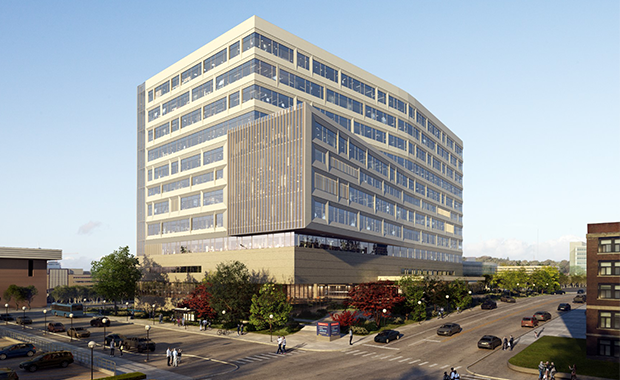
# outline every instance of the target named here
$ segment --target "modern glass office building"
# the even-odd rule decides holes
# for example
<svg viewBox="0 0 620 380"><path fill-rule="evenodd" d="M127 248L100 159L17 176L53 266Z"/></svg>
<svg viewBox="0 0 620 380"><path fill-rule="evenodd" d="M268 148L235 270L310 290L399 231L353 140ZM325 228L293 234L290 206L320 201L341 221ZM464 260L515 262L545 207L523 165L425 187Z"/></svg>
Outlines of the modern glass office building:
<svg viewBox="0 0 620 380"><path fill-rule="evenodd" d="M252 17L138 86L137 255L147 256L174 278L183 279L189 274L198 278L221 262L236 260L278 282L288 284L292 296L303 298L335 295L351 284L408 274L446 276L462 275L463 187L463 142L409 93L257 17Z"/></svg>

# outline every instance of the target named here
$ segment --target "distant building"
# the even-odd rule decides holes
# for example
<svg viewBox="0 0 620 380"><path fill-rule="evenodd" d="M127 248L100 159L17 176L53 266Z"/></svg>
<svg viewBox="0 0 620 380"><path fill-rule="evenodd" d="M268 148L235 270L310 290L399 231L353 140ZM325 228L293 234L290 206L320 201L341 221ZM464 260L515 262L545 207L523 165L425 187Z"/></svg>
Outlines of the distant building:
<svg viewBox="0 0 620 380"><path fill-rule="evenodd" d="M59 268L57 269L53 268L48 270L48 289L51 290L57 287L62 286L92 286L93 284L92 278L90 272L75 268Z"/></svg>
<svg viewBox="0 0 620 380"><path fill-rule="evenodd" d="M587 265L590 269L587 274L587 283L588 293L586 313L586 336L587 356L592 357L609 359L617 361L620 356L620 222L609 223L588 224L587 245Z"/></svg>
<svg viewBox="0 0 620 380"><path fill-rule="evenodd" d="M519 266L501 266L501 265L497 267L497 271L498 273L508 271L517 271L523 269L525 269L526 274L531 274L536 271L536 270L546 268L544 267L549 267L549 265L541 265ZM557 269L557 267L553 266L551 267L553 267Z"/></svg>
<svg viewBox="0 0 620 380"><path fill-rule="evenodd" d="M47 305L47 278L46 273L48 260L58 260L62 259L62 251L54 249L14 248L6 247L0 247L0 296L4 293L10 285L15 285L23 287L34 285L38 291L38 295L31 301L31 307L43 307ZM7 302L14 307L14 302ZM3 303L7 300L3 299Z"/></svg>
<svg viewBox="0 0 620 380"><path fill-rule="evenodd" d="M476 276L491 275L496 273L498 266L496 263L488 262L481 262L475 261L475 258L468 258L463 261L463 276Z"/></svg>
<svg viewBox="0 0 620 380"><path fill-rule="evenodd" d="M575 275L586 274L587 270L587 244L583 242L570 242L570 274Z"/></svg>
<svg viewBox="0 0 620 380"><path fill-rule="evenodd" d="M47 269L61 269L61 265L60 262L56 261L48 261L47 264Z"/></svg>

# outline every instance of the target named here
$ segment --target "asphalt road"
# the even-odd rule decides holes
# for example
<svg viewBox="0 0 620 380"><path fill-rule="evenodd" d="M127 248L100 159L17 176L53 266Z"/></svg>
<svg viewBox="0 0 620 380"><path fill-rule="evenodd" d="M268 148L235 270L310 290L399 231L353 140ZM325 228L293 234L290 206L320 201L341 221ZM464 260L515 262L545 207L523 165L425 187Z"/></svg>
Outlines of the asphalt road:
<svg viewBox="0 0 620 380"><path fill-rule="evenodd" d="M466 367L491 352L477 348L477 341L484 335L495 335L501 338L512 335L516 338L530 329L520 327L521 317L533 315L536 311L549 311L554 319L558 314L557 307L560 302L572 302L573 292L563 295L549 295L517 300L516 304L498 303L498 309L482 310L478 307L458 314L454 313L441 320L436 319L401 327L401 339L385 344L374 343L373 336L355 337L354 344L345 350L325 352L307 351L295 340L294 335L289 338L288 354L275 355L276 345L252 343L244 341L186 332L182 329L158 328L157 321L150 331L150 338L157 343L157 350L149 355L149 365L198 379L256 379L279 378L314 379L318 377L325 379L441 379L444 371L449 371L451 367L457 368L463 379L468 379ZM107 353L103 346L104 328L89 326L90 317L73 320L74 327L87 327L92 337L72 342L85 348L88 341L93 340L101 345L95 349ZM112 332L127 335L145 335L144 326L114 320L111 326L105 329L107 335ZM166 347L183 349L182 362L178 368L167 367L165 357ZM459 323L463 331L451 337L439 336L435 333L438 327L447 322ZM42 330L44 326L42 313L26 312L35 321L31 327ZM134 352L126 352L122 358L144 363L147 355ZM61 322L70 328L70 321L64 318L47 316L47 321ZM65 333L47 335L65 342L69 340ZM492 357L483 361L477 368L494 365Z"/></svg>

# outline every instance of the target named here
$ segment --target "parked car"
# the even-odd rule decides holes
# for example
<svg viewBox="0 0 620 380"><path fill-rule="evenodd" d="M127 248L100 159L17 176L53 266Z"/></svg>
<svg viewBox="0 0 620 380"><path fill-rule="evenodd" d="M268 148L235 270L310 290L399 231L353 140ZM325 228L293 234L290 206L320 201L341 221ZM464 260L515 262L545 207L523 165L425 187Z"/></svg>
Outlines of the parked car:
<svg viewBox="0 0 620 380"><path fill-rule="evenodd" d="M561 295L562 295L566 293L564 290L557 290L552 294Z"/></svg>
<svg viewBox="0 0 620 380"><path fill-rule="evenodd" d="M67 330L67 335L76 338L85 338L90 337L90 331L84 328L80 327L72 327Z"/></svg>
<svg viewBox="0 0 620 380"><path fill-rule="evenodd" d="M583 289L579 289L577 292L577 294L585 294L585 291Z"/></svg>
<svg viewBox="0 0 620 380"><path fill-rule="evenodd" d="M391 341L400 339L400 335L399 331L393 330L385 330L376 335L374 339L375 342L384 343L388 343Z"/></svg>
<svg viewBox="0 0 620 380"><path fill-rule="evenodd" d="M12 315L11 314L3 313L4 314L0 314L0 320L5 321L13 321L14 319Z"/></svg>
<svg viewBox="0 0 620 380"><path fill-rule="evenodd" d="M481 309L492 309L497 308L497 303L494 301L490 299L488 299L484 301L481 306Z"/></svg>
<svg viewBox="0 0 620 380"><path fill-rule="evenodd" d="M571 308L570 304L566 303L560 303L558 306L557 310L560 311L570 311L571 309Z"/></svg>
<svg viewBox="0 0 620 380"><path fill-rule="evenodd" d="M543 311L539 311L535 313L533 317L539 321L545 321L551 319L551 315L549 312Z"/></svg>
<svg viewBox="0 0 620 380"><path fill-rule="evenodd" d="M509 296L502 296L500 299L501 302L514 303L516 303L516 301L513 297Z"/></svg>
<svg viewBox="0 0 620 380"><path fill-rule="evenodd" d="M128 337L123 341L123 345L126 350L134 350L139 352L143 352L148 350L152 352L155 351L156 344L149 339L142 337Z"/></svg>
<svg viewBox="0 0 620 380"><path fill-rule="evenodd" d="M32 319L28 316L18 316L16 319L16 323L20 325L32 324Z"/></svg>
<svg viewBox="0 0 620 380"><path fill-rule="evenodd" d="M14 371L10 368L0 368L0 379L3 380L19 380L19 378L15 371Z"/></svg>
<svg viewBox="0 0 620 380"><path fill-rule="evenodd" d="M580 294L576 296L575 296L573 300L573 303L585 303L586 301L586 295L584 294Z"/></svg>
<svg viewBox="0 0 620 380"><path fill-rule="evenodd" d="M20 356L25 356L32 357L36 352L36 348L34 345L27 343L19 343L4 347L4 348L0 349L0 360L4 360L8 358Z"/></svg>
<svg viewBox="0 0 620 380"><path fill-rule="evenodd" d="M35 372L38 368L54 367L59 366L65 368L74 361L72 353L69 351L54 351L35 357L30 360L20 363L19 367L23 369L31 372Z"/></svg>
<svg viewBox="0 0 620 380"><path fill-rule="evenodd" d="M109 327L110 325L110 319L103 317L97 317L92 319L91 318L90 325L93 327L102 327L105 325L105 327ZM104 318L106 321L104 325L103 320Z"/></svg>
<svg viewBox="0 0 620 380"><path fill-rule="evenodd" d="M64 332L66 331L65 327L62 323L56 322L50 322L47 327L48 331L56 333L59 332Z"/></svg>
<svg viewBox="0 0 620 380"><path fill-rule="evenodd" d="M484 335L478 342L477 346L480 348L490 349L494 350L494 348L501 345L502 343L501 339L496 336L488 335Z"/></svg>
<svg viewBox="0 0 620 380"><path fill-rule="evenodd" d="M437 333L437 335L446 335L451 336L456 333L458 333L462 330L459 324L453 323L447 323L438 328Z"/></svg>
<svg viewBox="0 0 620 380"><path fill-rule="evenodd" d="M121 334L117 334L111 333L107 335L106 335L105 339L104 339L106 347L109 347L111 341L114 341L116 346L117 345L124 341L127 338L123 335Z"/></svg>
<svg viewBox="0 0 620 380"><path fill-rule="evenodd" d="M538 321L536 318L532 317L523 317L521 323L521 327L533 327L533 328L538 326Z"/></svg>

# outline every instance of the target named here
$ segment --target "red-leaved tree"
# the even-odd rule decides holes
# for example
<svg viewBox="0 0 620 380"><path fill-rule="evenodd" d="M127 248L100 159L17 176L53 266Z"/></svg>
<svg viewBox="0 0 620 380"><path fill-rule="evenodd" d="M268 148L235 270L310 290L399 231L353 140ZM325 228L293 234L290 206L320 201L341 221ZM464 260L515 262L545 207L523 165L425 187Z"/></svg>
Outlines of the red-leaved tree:
<svg viewBox="0 0 620 380"><path fill-rule="evenodd" d="M207 290L206 284L201 284L192 291L187 298L186 298L177 306L182 307L187 307L192 309L196 311L196 314L199 319L207 318L205 319L215 319L217 313L215 311L210 305L211 294Z"/></svg>
<svg viewBox="0 0 620 380"><path fill-rule="evenodd" d="M349 297L348 304L362 312L365 316L372 317L379 326L380 319L385 308L388 315L396 305L404 301L404 298L398 294L398 289L393 281L378 281L374 282L362 283L350 289L348 295Z"/></svg>
<svg viewBox="0 0 620 380"><path fill-rule="evenodd" d="M359 322L360 316L358 311L351 312L349 309L343 312L338 314L334 313L330 313L331 318L335 321L340 323L340 326L344 327L353 326Z"/></svg>

